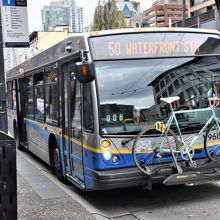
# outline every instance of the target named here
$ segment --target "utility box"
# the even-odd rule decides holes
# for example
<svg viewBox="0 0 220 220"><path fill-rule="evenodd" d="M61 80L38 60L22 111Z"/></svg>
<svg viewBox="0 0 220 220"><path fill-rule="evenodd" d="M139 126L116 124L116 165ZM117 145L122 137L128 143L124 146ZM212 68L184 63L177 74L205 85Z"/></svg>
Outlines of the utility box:
<svg viewBox="0 0 220 220"><path fill-rule="evenodd" d="M17 188L16 167L16 147L15 140L11 137L9 136L5 133L0 131L0 219L3 220L16 220L17 218Z"/></svg>

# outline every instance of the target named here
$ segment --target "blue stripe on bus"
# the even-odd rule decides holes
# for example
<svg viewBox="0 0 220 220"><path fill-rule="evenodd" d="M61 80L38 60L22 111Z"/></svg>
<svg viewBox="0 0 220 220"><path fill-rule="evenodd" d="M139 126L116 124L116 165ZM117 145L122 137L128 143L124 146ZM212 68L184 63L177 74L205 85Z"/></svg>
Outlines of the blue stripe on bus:
<svg viewBox="0 0 220 220"><path fill-rule="evenodd" d="M83 164L82 164L82 160L77 160L77 161L80 165L83 165L84 173L84 180L85 186L88 190L93 188L93 170L105 170L117 168L134 167L135 165L133 160L132 155L130 152L121 154L120 152L116 153L112 153L110 158L110 159L106 160L105 158L105 154L94 150L89 150L92 148L84 148L84 155L88 155L83 159ZM36 129L36 131L43 134L42 138L46 141L47 141L49 136L52 132L53 131L46 130L43 128L44 126L32 121L26 120L26 125ZM63 147L62 136L62 135L55 134L57 138L61 152L65 152L64 153L65 156L69 156L68 151L64 151ZM63 154L61 154L61 158L63 173L65 173L65 170L70 173L70 171L69 167L65 167L64 161ZM201 148L201 153L197 155L196 153L195 158L207 157L206 156L206 154L203 148ZM112 159L112 156L116 156L120 159L117 163L113 163L111 157ZM73 175L83 180L83 177L79 174L73 171L72 175ZM169 158L168 161L172 161L172 158ZM72 159L75 158L72 154L71 156ZM82 147L79 143L78 146ZM45 131L42 133L43 129ZM76 142L73 143L77 144ZM60 130L55 130L58 131Z"/></svg>

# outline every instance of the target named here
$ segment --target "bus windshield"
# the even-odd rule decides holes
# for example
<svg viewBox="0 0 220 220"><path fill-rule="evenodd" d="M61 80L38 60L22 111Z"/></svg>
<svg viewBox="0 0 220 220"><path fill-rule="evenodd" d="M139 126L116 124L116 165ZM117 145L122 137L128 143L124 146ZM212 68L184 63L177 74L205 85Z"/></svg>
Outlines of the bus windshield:
<svg viewBox="0 0 220 220"><path fill-rule="evenodd" d="M220 56L214 56L210 57L195 57L152 59L128 60L100 61L95 62L98 86L101 122L101 130L103 134L135 134L140 131L143 124L153 125L157 120L165 120L168 118L170 111L169 105L160 101L161 97L179 96L180 100L176 104L175 109L198 109L208 107L208 96L210 96L210 91L213 87L213 79L216 87L216 93L219 93L220 83ZM179 115L179 123L182 128L191 129L195 130L195 126L205 123L206 118L203 114L211 114L208 112L199 114L194 112Z"/></svg>

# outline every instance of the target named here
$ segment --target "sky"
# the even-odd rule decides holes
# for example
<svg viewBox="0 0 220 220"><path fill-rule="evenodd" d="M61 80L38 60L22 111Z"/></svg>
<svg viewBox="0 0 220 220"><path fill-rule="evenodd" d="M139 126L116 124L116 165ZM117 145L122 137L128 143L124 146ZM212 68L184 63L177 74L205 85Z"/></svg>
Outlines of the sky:
<svg viewBox="0 0 220 220"><path fill-rule="evenodd" d="M34 31L40 31L42 27L41 24L41 10L43 7L43 5L50 5L48 4L52 1L50 0L27 0L28 10L28 19L29 29L29 33L31 33ZM84 16L85 26L87 26L92 22L93 18L94 10L98 3L98 0L76 0L76 4L79 6L84 8ZM141 3L141 7L143 11L144 10L148 8L152 5L152 1L154 0L136 0ZM52 0L55 1L59 1L57 0Z"/></svg>

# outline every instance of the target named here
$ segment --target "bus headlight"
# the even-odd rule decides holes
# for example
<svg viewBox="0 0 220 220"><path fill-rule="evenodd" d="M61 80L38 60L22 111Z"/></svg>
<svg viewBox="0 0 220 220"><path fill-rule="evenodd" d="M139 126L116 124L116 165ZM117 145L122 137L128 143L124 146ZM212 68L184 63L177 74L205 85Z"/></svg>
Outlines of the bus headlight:
<svg viewBox="0 0 220 220"><path fill-rule="evenodd" d="M111 152L107 151L106 150L103 154L104 159L106 160L110 160L112 156Z"/></svg>

